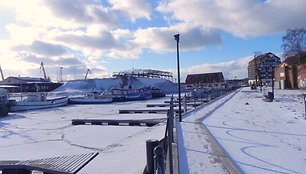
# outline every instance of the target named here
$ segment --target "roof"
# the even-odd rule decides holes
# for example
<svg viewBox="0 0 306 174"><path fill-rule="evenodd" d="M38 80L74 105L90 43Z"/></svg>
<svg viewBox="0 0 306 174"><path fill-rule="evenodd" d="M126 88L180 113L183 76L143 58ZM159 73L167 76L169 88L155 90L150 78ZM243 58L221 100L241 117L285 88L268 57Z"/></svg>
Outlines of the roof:
<svg viewBox="0 0 306 174"><path fill-rule="evenodd" d="M280 58L274 54L270 52L264 54L262 54L255 57L254 56L254 60L253 58L249 63L250 66L250 63L255 61L258 62L262 60L262 59L271 58L278 58L280 61Z"/></svg>
<svg viewBox="0 0 306 174"><path fill-rule="evenodd" d="M32 82L45 82L43 83L51 82L42 78L34 77L14 77L10 76L10 77L7 78L14 78L21 81L29 83Z"/></svg>
<svg viewBox="0 0 306 174"><path fill-rule="evenodd" d="M305 64L306 62L306 52L305 52L300 55L301 56L296 55L288 57L282 62L282 64L285 63L288 65L289 65Z"/></svg>
<svg viewBox="0 0 306 174"><path fill-rule="evenodd" d="M198 84L203 83L201 84L206 83L215 83L224 82L224 78L222 72L216 72L214 73L207 73L197 74L193 74L187 75L186 82L186 84Z"/></svg>

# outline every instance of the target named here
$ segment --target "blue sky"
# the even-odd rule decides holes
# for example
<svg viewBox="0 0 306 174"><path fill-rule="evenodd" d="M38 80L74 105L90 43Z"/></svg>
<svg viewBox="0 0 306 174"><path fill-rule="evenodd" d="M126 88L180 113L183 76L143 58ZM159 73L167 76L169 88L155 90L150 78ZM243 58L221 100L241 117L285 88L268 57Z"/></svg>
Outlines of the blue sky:
<svg viewBox="0 0 306 174"><path fill-rule="evenodd" d="M53 80L58 79L59 69L63 66L63 79L68 80L84 78L87 68L91 70L90 78L110 77L113 72L126 70L146 68L170 71L176 75L176 43L173 34L181 33L180 48L181 80L185 80L187 74L214 72L222 71L226 79L247 78L247 64L252 58L255 52L271 52L281 57L282 53L281 46L282 42L281 38L288 28L301 27L306 25L306 19L304 8L306 4L306 0L169 0L107 0L103 1L97 0L29 0L25 1L13 0L0 0L0 64L5 76L30 76L43 77L40 68L40 62L44 62L47 74Z"/></svg>

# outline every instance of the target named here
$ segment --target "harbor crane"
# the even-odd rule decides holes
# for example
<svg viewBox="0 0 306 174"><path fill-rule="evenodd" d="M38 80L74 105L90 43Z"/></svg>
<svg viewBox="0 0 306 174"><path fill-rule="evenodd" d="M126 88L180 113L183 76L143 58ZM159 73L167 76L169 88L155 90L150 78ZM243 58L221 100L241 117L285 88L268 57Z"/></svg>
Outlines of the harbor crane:
<svg viewBox="0 0 306 174"><path fill-rule="evenodd" d="M50 82L50 77L47 77L46 72L42 61L41 64L40 69L42 69L44 77L45 80L49 80Z"/></svg>
<svg viewBox="0 0 306 174"><path fill-rule="evenodd" d="M92 72L89 70L91 69L87 68L87 73L86 71L85 79L87 79L88 74Z"/></svg>
<svg viewBox="0 0 306 174"><path fill-rule="evenodd" d="M0 74L1 72L2 81L4 81L4 77L1 66L0 64Z"/></svg>

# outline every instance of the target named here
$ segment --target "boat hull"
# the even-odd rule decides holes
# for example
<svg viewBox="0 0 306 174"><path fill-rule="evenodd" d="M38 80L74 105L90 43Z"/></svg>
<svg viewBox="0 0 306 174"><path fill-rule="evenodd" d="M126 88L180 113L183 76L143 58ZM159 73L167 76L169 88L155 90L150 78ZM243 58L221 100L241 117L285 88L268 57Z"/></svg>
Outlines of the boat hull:
<svg viewBox="0 0 306 174"><path fill-rule="evenodd" d="M10 112L26 111L29 110L43 109L57 107L64 106L68 104L68 99L67 97L63 97L63 98L52 99L44 101L33 102L19 101L20 102L12 101L10 104Z"/></svg>
<svg viewBox="0 0 306 174"><path fill-rule="evenodd" d="M8 104L2 103L0 103L0 117L3 116L7 116L9 111L9 108Z"/></svg>
<svg viewBox="0 0 306 174"><path fill-rule="evenodd" d="M109 103L113 102L112 98L106 98L98 99L94 99L78 98L70 98L69 101L70 104L102 104Z"/></svg>
<svg viewBox="0 0 306 174"><path fill-rule="evenodd" d="M128 93L126 96L127 101L132 101L143 100L147 100L152 98L152 94L147 92L143 92L145 93Z"/></svg>

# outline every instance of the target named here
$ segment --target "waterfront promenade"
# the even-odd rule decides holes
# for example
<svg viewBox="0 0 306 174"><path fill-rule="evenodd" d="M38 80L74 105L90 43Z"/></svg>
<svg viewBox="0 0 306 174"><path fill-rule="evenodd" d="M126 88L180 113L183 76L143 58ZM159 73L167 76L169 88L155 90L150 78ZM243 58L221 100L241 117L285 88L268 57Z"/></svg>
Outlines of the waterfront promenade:
<svg viewBox="0 0 306 174"><path fill-rule="evenodd" d="M287 91L275 90L275 99L272 103L264 100L263 93L246 88L242 88L217 99L190 112L185 115L182 122L177 122L177 136L179 163L179 167L180 173L240 173L303 173L306 169L306 161L304 153L306 149L306 122L304 118L304 105L302 95L303 91Z"/></svg>

